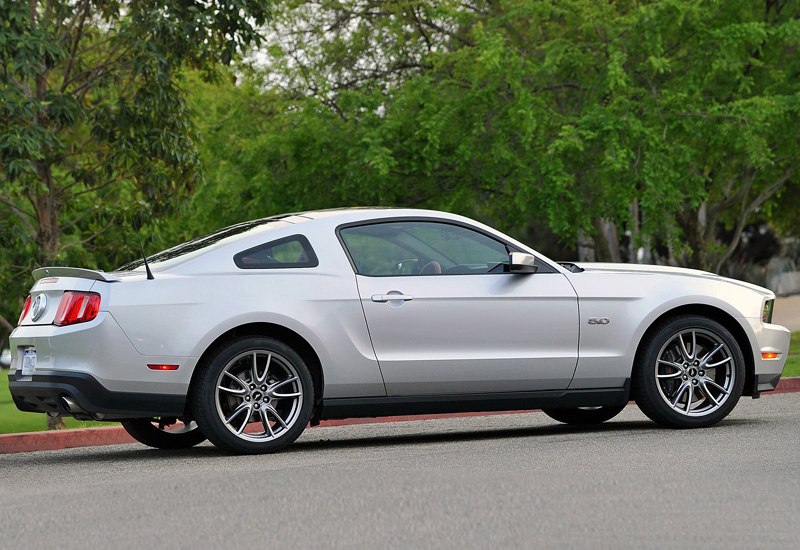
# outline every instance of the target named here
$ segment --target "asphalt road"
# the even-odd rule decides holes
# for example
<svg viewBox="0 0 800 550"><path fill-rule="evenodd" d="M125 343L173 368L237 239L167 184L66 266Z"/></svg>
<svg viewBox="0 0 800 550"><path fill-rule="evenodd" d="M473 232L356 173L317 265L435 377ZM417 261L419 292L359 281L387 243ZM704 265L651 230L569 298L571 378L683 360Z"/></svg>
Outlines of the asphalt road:
<svg viewBox="0 0 800 550"><path fill-rule="evenodd" d="M800 392L743 400L727 421L706 430L674 431L657 428L633 406L602 427L576 429L557 424L540 413L505 415L311 429L290 449L278 455L251 457L226 456L207 444L192 450L171 453L130 445L77 449L0 456L0 548L331 548L608 548L797 549L800 545L797 513L800 503Z"/></svg>

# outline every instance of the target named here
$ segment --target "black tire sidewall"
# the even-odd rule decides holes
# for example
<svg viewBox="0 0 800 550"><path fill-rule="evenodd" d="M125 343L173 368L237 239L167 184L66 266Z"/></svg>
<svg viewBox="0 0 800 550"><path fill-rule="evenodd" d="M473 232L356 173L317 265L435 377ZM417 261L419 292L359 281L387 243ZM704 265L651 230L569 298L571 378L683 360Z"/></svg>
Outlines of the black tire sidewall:
<svg viewBox="0 0 800 550"><path fill-rule="evenodd" d="M626 406L605 406L594 409L571 408L551 409L543 409L544 413L551 418L563 423L573 425L590 425L603 423L617 416Z"/></svg>
<svg viewBox="0 0 800 550"><path fill-rule="evenodd" d="M198 368L202 368L190 397L195 420L208 439L217 446L231 452L245 454L258 454L275 452L282 449L295 441L304 430L312 415L314 399L314 387L310 372L300 355L284 343L274 338L255 336L237 338L220 347ZM231 359L242 353L256 350L266 350L280 355L292 364L297 373L303 393L303 402L298 416L294 424L282 435L275 440L258 442L244 440L229 431L219 416L216 406L216 382L221 372Z"/></svg>
<svg viewBox="0 0 800 550"><path fill-rule="evenodd" d="M639 356L633 383L635 388L636 401L641 410L651 419L664 426L674 428L699 428L713 425L725 418L737 404L743 390L745 375L745 363L741 347L732 334L720 323L707 317L686 315L674 318L664 323L646 340L644 353ZM720 408L705 416L691 417L679 413L666 403L660 393L654 374L655 367L661 348L679 332L692 328L701 329L711 332L720 338L729 349L734 362L734 370L735 380L728 399Z"/></svg>
<svg viewBox="0 0 800 550"><path fill-rule="evenodd" d="M152 424L155 419L130 419L121 421L122 426L134 439L148 446L160 449L180 449L189 448L199 444L206 440L204 433L197 428L187 432L173 433L167 430L162 430Z"/></svg>

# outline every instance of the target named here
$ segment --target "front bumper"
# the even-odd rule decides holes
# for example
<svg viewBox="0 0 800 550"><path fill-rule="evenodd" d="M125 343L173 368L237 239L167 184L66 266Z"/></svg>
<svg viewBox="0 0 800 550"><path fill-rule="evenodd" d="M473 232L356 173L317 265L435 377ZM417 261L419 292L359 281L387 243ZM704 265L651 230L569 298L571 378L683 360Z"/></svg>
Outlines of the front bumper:
<svg viewBox="0 0 800 550"><path fill-rule="evenodd" d="M755 339L753 343L754 363L753 397L757 397L763 392L773 391L778 384L788 357L788 353L790 342L791 332L783 326L767 323L762 323L760 319L748 319L755 335ZM761 353L777 353L778 357L774 359L764 359Z"/></svg>
<svg viewBox="0 0 800 550"><path fill-rule="evenodd" d="M50 371L46 374L37 374L23 377L20 370L9 372L9 389L15 404L20 410L28 412L55 413L82 418L92 418L110 420L116 418L169 416L184 417L187 396L183 395L124 392L108 390L92 376L85 373L62 371Z"/></svg>

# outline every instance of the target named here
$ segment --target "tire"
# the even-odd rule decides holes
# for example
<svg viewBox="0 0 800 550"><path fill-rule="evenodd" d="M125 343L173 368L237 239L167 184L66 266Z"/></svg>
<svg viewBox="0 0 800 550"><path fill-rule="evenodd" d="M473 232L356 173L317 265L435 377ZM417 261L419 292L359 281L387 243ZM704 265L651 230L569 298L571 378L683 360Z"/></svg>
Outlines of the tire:
<svg viewBox="0 0 800 550"><path fill-rule="evenodd" d="M549 409L543 409L544 413L553 419L566 424L575 425L588 425L599 424L611 419L616 416L626 407L622 406L583 407L577 408Z"/></svg>
<svg viewBox="0 0 800 550"><path fill-rule="evenodd" d="M171 422L165 419L131 419L121 421L123 427L134 439L148 446L160 449L180 449L189 448L204 442L206 437L193 421L184 426L169 430L163 429L166 420L166 426L176 423L174 418Z"/></svg>
<svg viewBox="0 0 800 550"><path fill-rule="evenodd" d="M281 450L297 439L311 419L314 400L314 389L310 372L299 354L282 342L273 338L252 336L235 339L220 347L202 366L190 397L196 422L209 440L217 446L233 453L250 454L272 453Z"/></svg>
<svg viewBox="0 0 800 550"><path fill-rule="evenodd" d="M685 315L670 319L655 327L642 343L634 368L632 387L637 405L650 419L663 426L671 428L699 428L711 426L726 417L736 405L742 393L745 375L744 357L737 341L725 327L716 321L702 316Z"/></svg>

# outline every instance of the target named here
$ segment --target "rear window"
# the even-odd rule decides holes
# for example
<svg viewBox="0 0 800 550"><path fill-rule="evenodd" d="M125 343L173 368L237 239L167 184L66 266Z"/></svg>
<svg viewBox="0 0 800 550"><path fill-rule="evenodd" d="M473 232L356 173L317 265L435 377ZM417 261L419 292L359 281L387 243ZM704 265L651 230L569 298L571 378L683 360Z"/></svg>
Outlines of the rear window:
<svg viewBox="0 0 800 550"><path fill-rule="evenodd" d="M165 267L180 261L195 257L211 249L218 243L224 240L241 236L254 229L280 221L292 214L285 214L241 223L227 227L210 234L199 237L146 257L151 267L161 264ZM131 271L143 266L144 262L141 258L118 267L115 271Z"/></svg>
<svg viewBox="0 0 800 550"><path fill-rule="evenodd" d="M308 240L303 235L293 235L254 247L234 255L234 261L237 267L243 269L309 268L318 266L318 260Z"/></svg>

